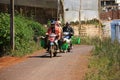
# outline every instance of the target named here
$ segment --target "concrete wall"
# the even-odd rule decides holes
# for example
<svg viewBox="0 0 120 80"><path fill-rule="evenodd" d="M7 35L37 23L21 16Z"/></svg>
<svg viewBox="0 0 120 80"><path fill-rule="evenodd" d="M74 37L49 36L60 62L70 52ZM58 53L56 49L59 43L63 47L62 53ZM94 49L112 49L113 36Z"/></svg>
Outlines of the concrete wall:
<svg viewBox="0 0 120 80"><path fill-rule="evenodd" d="M80 36L83 37L100 37L102 34L102 30L100 30L100 27L96 27L95 25L82 25L80 31ZM79 36L79 26L73 26L74 31L76 36Z"/></svg>
<svg viewBox="0 0 120 80"><path fill-rule="evenodd" d="M74 21L79 21L79 10L81 15L81 20L90 20L94 18L98 18L97 19L99 18L98 11L98 0L81 0L81 3L80 2L80 0L64 0L64 4L65 16L65 22L69 22L73 21L76 22ZM81 4L81 9L80 11L80 6ZM67 12L66 9L69 9Z"/></svg>
<svg viewBox="0 0 120 80"><path fill-rule="evenodd" d="M57 8L57 0L13 0L15 1L15 5L28 6L34 7L38 7L51 8ZM10 0L0 0L0 3L10 4Z"/></svg>
<svg viewBox="0 0 120 80"><path fill-rule="evenodd" d="M74 34L75 36L79 36L79 26L72 26L74 30Z"/></svg>
<svg viewBox="0 0 120 80"><path fill-rule="evenodd" d="M103 36L104 37L111 37L111 21L103 21L102 24L104 25L103 30L103 34L102 32Z"/></svg>

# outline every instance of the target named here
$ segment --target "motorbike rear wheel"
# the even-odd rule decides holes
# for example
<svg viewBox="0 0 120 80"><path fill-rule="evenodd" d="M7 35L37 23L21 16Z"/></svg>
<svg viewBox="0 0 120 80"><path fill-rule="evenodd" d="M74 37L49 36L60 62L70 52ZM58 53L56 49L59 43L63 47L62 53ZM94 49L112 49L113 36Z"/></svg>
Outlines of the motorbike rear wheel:
<svg viewBox="0 0 120 80"><path fill-rule="evenodd" d="M68 48L68 52L72 51L70 50L72 49Z"/></svg>
<svg viewBox="0 0 120 80"><path fill-rule="evenodd" d="M53 56L54 55L55 58L57 56L57 52L54 52Z"/></svg>

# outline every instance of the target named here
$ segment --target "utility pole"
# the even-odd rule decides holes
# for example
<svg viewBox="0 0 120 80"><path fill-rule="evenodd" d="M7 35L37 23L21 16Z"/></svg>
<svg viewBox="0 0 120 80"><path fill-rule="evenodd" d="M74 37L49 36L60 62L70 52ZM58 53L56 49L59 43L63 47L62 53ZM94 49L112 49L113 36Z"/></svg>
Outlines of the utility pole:
<svg viewBox="0 0 120 80"><path fill-rule="evenodd" d="M80 36L80 32L81 26L81 2L83 1L80 0L80 4L79 11L79 30L78 28L79 32L79 36Z"/></svg>
<svg viewBox="0 0 120 80"><path fill-rule="evenodd" d="M100 20L101 7L101 0L98 0L98 16Z"/></svg>
<svg viewBox="0 0 120 80"><path fill-rule="evenodd" d="M101 10L101 0L98 0L98 11L99 23L100 24L99 27L99 36L101 40L102 38L102 33L101 20L101 16L100 18ZM105 1L104 4L106 5Z"/></svg>
<svg viewBox="0 0 120 80"><path fill-rule="evenodd" d="M60 7L59 9L60 4L60 0L57 0L57 21L59 18L59 13Z"/></svg>
<svg viewBox="0 0 120 80"><path fill-rule="evenodd" d="M10 45L13 51L14 51L15 46L14 39L14 0L10 0Z"/></svg>

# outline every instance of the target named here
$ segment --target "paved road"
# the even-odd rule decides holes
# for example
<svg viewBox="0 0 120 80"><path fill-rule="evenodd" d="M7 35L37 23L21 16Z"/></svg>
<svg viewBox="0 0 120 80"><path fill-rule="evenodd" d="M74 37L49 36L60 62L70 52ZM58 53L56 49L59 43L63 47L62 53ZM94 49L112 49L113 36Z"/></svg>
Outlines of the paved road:
<svg viewBox="0 0 120 80"><path fill-rule="evenodd" d="M83 80L84 75L87 70L88 58L89 57L88 55L90 52L92 48L92 46L80 45L82 46L75 46L72 52L70 53L62 53L58 54L58 56L53 58L49 58L49 54L45 53L39 53L35 56L31 56L27 59L24 61L13 65L7 68L0 70L0 80Z"/></svg>

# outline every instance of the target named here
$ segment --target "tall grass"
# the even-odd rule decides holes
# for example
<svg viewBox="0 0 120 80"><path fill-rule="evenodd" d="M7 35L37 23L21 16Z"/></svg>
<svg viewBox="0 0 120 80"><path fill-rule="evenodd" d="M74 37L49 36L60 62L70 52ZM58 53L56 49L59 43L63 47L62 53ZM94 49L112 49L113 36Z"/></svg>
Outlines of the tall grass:
<svg viewBox="0 0 120 80"><path fill-rule="evenodd" d="M86 75L86 76L85 80L120 80L120 43L117 41L112 42L110 39L107 39L101 40L98 38L94 39L93 38L91 44L92 44L96 47L93 50L91 61L88 67L90 68L89 74L88 72Z"/></svg>

